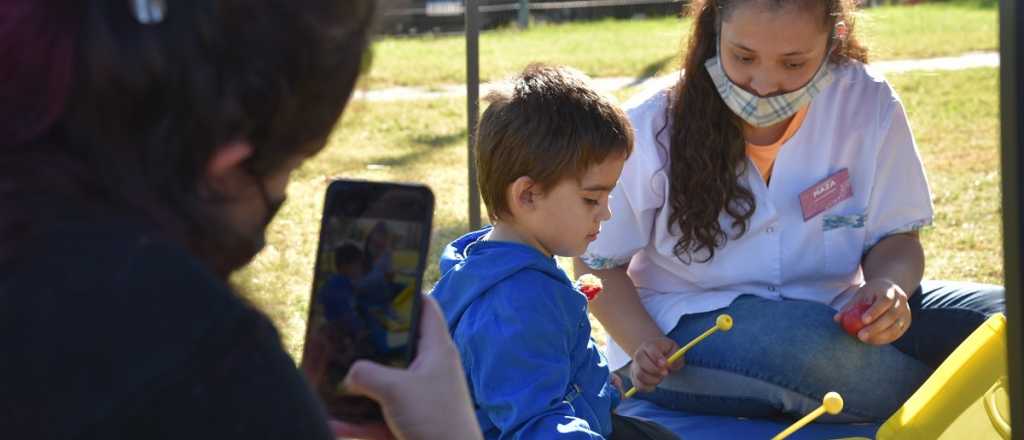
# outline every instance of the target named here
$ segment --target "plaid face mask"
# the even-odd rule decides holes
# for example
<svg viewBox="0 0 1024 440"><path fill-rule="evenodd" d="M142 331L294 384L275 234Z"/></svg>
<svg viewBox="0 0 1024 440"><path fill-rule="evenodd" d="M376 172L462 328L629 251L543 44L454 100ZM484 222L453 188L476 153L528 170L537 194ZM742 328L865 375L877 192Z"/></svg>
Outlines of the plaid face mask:
<svg viewBox="0 0 1024 440"><path fill-rule="evenodd" d="M726 74L718 56L712 57L705 63L705 67L712 79L721 97L727 106L742 119L756 127L764 127L776 124L790 117L807 104L833 81L832 69L827 56L811 80L802 87L794 91L779 95L768 97L760 97L750 93L731 81Z"/></svg>

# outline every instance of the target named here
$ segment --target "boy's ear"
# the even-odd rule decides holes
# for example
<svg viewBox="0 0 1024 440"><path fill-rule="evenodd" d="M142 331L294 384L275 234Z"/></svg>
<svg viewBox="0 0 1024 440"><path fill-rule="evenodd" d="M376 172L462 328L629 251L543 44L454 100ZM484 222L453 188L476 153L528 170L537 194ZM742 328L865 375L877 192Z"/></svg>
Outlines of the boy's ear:
<svg viewBox="0 0 1024 440"><path fill-rule="evenodd" d="M509 186L507 198L509 204L509 208L513 215L533 209L536 195L535 191L537 187L536 182L527 176L521 176L514 181Z"/></svg>

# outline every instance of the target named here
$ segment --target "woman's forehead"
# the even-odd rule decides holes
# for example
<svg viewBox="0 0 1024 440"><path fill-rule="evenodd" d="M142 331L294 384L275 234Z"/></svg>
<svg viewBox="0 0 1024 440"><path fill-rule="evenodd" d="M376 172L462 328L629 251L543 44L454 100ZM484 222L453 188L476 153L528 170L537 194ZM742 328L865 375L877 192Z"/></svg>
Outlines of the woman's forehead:
<svg viewBox="0 0 1024 440"><path fill-rule="evenodd" d="M828 32L823 23L821 10L816 11L794 6L784 6L780 8L765 7L775 2L753 1L736 8L722 20L721 35L723 46L732 46L759 53L789 54L811 51L823 45Z"/></svg>

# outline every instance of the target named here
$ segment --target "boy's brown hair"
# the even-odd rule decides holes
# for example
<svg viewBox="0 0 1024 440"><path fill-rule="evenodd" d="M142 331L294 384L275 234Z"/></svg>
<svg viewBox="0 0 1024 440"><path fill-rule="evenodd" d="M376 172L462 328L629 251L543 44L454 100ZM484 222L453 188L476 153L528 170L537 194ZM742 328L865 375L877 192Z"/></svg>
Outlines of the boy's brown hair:
<svg viewBox="0 0 1024 440"><path fill-rule="evenodd" d="M590 167L597 165L613 155L629 156L633 147L633 129L625 113L609 99L594 90L588 85L586 76L573 69L533 63L514 79L509 89L490 93L485 99L491 104L482 115L477 132L476 161L480 190L491 221L495 222L508 212L507 187L520 177L529 176L545 191L567 177L580 179Z"/></svg>

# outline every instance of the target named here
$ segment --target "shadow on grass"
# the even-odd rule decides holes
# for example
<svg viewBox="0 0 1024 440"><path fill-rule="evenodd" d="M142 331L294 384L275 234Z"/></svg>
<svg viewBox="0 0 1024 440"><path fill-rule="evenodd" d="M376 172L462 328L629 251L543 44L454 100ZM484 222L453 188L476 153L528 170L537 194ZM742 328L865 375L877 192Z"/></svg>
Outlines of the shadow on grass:
<svg viewBox="0 0 1024 440"><path fill-rule="evenodd" d="M981 9L994 9L998 7L998 0L933 0L934 3L950 5L974 7Z"/></svg>
<svg viewBox="0 0 1024 440"><path fill-rule="evenodd" d="M672 55L663 58L650 64L643 68L633 81L633 82L626 86L626 88L636 86L651 78L655 77L658 73L670 63L676 59L676 55Z"/></svg>
<svg viewBox="0 0 1024 440"><path fill-rule="evenodd" d="M421 160L434 153L434 150L425 148L421 148L396 156L390 156L378 157L367 161L368 164L381 165L389 167L400 167L416 163Z"/></svg>
<svg viewBox="0 0 1024 440"><path fill-rule="evenodd" d="M418 162L436 153L447 147L454 145L466 137L466 130L464 129L458 132L449 134L418 134L410 137L410 141L417 147L403 154L391 156L381 156L368 160L366 164L372 164L390 167L400 167L413 165Z"/></svg>
<svg viewBox="0 0 1024 440"><path fill-rule="evenodd" d="M410 141L415 144L433 147L444 147L452 145L466 139L467 137L467 129L462 129L456 132L447 134L418 134L411 137Z"/></svg>

